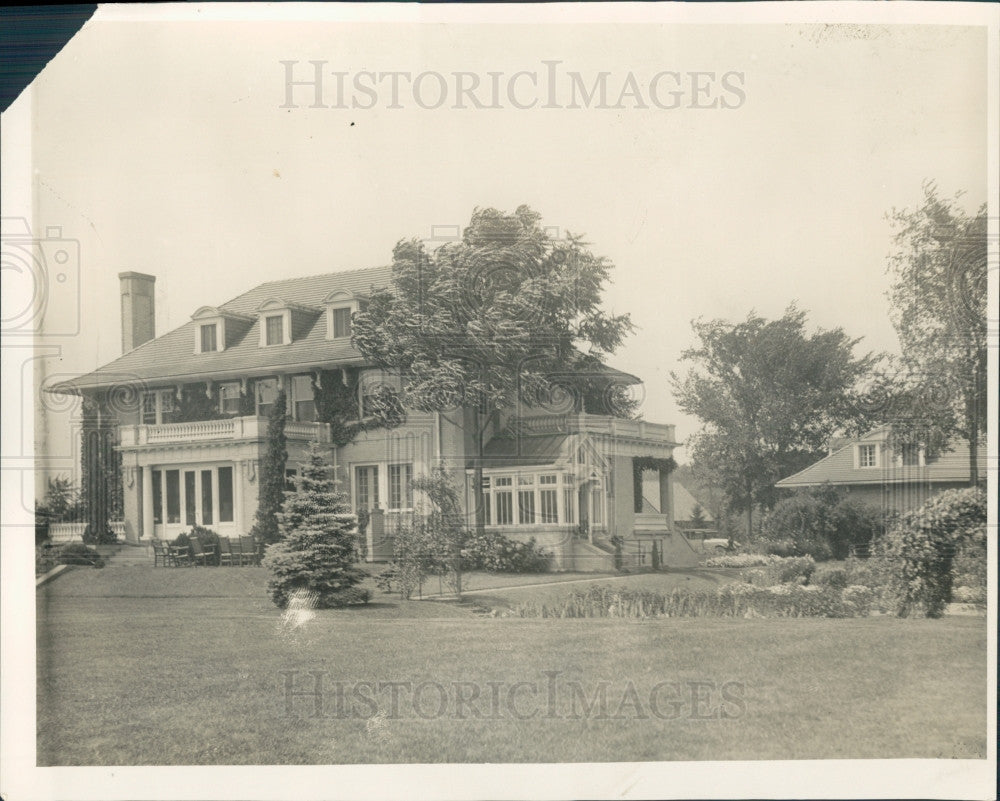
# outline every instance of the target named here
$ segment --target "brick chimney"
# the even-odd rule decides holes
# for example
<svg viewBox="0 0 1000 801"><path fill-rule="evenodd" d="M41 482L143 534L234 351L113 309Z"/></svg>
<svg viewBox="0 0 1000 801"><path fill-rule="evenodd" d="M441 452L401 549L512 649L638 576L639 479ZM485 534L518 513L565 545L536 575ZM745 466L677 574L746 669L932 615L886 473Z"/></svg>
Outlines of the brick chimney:
<svg viewBox="0 0 1000 801"><path fill-rule="evenodd" d="M122 348L124 354L155 337L155 311L154 298L155 276L130 271L119 273L121 298Z"/></svg>

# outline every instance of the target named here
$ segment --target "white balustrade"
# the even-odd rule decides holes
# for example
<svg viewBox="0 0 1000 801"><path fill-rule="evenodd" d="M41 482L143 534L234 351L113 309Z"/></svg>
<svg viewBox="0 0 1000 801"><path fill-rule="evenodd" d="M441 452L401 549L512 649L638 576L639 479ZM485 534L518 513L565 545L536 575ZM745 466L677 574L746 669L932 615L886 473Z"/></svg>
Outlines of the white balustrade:
<svg viewBox="0 0 1000 801"><path fill-rule="evenodd" d="M151 425L125 426L121 428L121 445L126 448L144 445L196 441L254 439L264 438L267 430L267 419L252 416L225 419ZM285 429L286 438L294 440L309 440L318 439L325 443L330 441L329 426L323 423L287 421Z"/></svg>

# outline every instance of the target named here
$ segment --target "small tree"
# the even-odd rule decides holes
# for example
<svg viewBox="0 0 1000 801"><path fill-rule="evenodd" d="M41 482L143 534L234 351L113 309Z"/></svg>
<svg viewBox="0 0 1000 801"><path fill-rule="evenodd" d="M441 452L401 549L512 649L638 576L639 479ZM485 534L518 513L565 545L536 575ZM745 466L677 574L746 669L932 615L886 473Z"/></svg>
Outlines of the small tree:
<svg viewBox="0 0 1000 801"><path fill-rule="evenodd" d="M255 523L252 534L268 543L275 543L280 535L277 516L283 505L286 480L285 472L287 459L285 428L286 420L286 396L284 391L279 391L269 415L266 437L266 452L258 475L259 489L259 500Z"/></svg>
<svg viewBox="0 0 1000 801"><path fill-rule="evenodd" d="M897 614L904 618L920 606L928 618L940 617L951 598L954 556L968 543L985 539L987 505L985 492L978 488L945 491L934 496L918 509L903 514L897 524L887 533L880 555L892 568L893 589L897 599Z"/></svg>
<svg viewBox="0 0 1000 801"><path fill-rule="evenodd" d="M350 511L346 498L336 488L330 467L326 462L318 443L311 443L306 462L302 467L295 492L289 492L282 511L275 515L281 539L268 547L263 563L271 572L268 588L275 605L284 608L295 591L309 592L316 607L329 608L367 599L367 594L354 588L367 575L355 563L355 534L356 518Z"/></svg>
<svg viewBox="0 0 1000 801"><path fill-rule="evenodd" d="M692 510L690 518L690 526L694 529L703 529L707 526L707 521L705 517L704 510L701 504L696 502Z"/></svg>
<svg viewBox="0 0 1000 801"><path fill-rule="evenodd" d="M654 540L652 544L651 555L652 570L657 571L661 568L661 558L656 541Z"/></svg>
<svg viewBox="0 0 1000 801"><path fill-rule="evenodd" d="M413 489L425 493L433 506L426 522L429 549L449 566L449 580L460 600L462 591L463 556L462 551L468 539L468 530L464 522L458 492L450 474L442 464L432 468L430 475L415 478L412 482Z"/></svg>

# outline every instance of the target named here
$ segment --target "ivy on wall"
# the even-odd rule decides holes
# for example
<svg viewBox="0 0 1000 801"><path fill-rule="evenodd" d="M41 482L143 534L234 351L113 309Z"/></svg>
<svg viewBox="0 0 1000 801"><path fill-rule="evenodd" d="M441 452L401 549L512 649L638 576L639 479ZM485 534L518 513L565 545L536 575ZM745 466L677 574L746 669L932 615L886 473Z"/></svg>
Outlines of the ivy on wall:
<svg viewBox="0 0 1000 801"><path fill-rule="evenodd" d="M85 542L98 544L116 541L108 522L121 519L123 511L122 463L120 452L116 450L117 438L117 417L104 396L84 396L82 405L81 480L81 494L85 518L87 525L83 536Z"/></svg>

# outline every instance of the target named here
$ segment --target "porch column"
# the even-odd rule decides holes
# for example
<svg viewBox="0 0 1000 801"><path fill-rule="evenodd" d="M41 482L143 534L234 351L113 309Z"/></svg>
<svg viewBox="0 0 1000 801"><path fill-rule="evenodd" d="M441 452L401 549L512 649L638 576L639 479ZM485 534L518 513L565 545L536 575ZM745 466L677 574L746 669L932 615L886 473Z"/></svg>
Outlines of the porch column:
<svg viewBox="0 0 1000 801"><path fill-rule="evenodd" d="M142 514L140 538L145 539L151 539L154 535L153 482L151 466L145 465L137 469L141 470L142 496Z"/></svg>
<svg viewBox="0 0 1000 801"><path fill-rule="evenodd" d="M674 520L673 487L671 478L669 472L662 468L658 470L659 482L659 497L660 501L659 505L661 514L666 516L666 523L668 531L674 531Z"/></svg>

